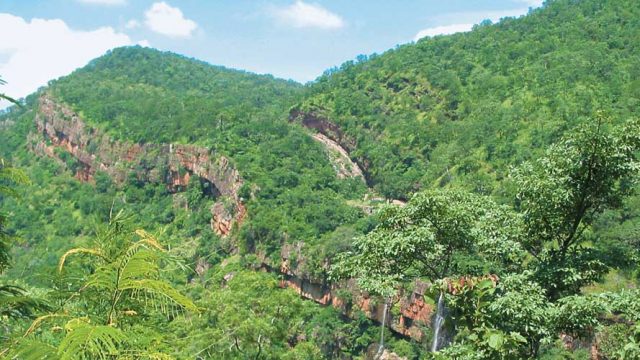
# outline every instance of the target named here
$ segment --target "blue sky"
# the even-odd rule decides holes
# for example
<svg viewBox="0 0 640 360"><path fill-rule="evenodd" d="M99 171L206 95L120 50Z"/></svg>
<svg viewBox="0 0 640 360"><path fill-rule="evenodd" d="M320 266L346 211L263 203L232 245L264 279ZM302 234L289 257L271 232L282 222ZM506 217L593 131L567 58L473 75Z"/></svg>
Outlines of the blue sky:
<svg viewBox="0 0 640 360"><path fill-rule="evenodd" d="M413 41L419 37L468 30L473 24L484 20L525 14L529 8L539 6L542 0L275 0L20 0L0 0L0 32L4 35L0 41L0 75L9 82L0 91L19 97L27 95L51 79L65 75L111 48L124 45L139 44L190 56L215 64L288 78L303 82L313 80L325 70L362 54L380 53L397 45Z"/></svg>

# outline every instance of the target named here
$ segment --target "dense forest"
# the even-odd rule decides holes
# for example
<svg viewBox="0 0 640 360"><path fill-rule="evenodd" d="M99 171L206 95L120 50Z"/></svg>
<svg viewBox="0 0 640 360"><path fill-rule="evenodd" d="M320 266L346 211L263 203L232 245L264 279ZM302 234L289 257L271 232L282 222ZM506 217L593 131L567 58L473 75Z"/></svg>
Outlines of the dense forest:
<svg viewBox="0 0 640 360"><path fill-rule="evenodd" d="M0 355L12 359L366 359L372 358L441 359L639 359L640 350L640 195L637 191L640 167L640 3L632 0L552 0L523 17L481 22L471 32L433 37L344 63L306 85L216 66L171 53L136 46L115 49L69 75L53 81L0 115ZM348 166L361 169L365 179L340 172L334 148L346 153Z"/></svg>

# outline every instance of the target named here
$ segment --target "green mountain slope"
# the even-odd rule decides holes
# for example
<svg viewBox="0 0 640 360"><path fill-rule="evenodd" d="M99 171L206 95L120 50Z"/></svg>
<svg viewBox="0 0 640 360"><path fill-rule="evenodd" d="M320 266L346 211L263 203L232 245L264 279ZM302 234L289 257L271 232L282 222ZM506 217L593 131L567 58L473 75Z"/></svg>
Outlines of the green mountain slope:
<svg viewBox="0 0 640 360"><path fill-rule="evenodd" d="M138 226L156 234L186 266L187 271L169 270L169 277L209 312L193 324L182 318L171 324L165 349L178 342L186 350L177 357L192 357L208 345L209 337L225 339L208 351L233 348L233 339L223 337L238 326L248 329L256 323L273 333L273 359L300 343L318 348L329 358L362 354L374 340L372 324L362 317L355 323L345 322L334 312L302 305L291 293L281 294L274 276L246 271L265 265L278 268L284 245L304 243L303 249L286 260L296 272L328 288L327 268L334 256L349 248L354 237L370 231L377 221L365 213L386 198L405 200L422 188L459 187L507 201L505 182L510 166L539 156L546 147L577 126L602 114L615 124L637 115L640 102L640 2L629 0L555 0L521 18L477 25L472 32L423 40L334 68L308 86L264 76L218 67L170 53L136 47L118 48L27 98L25 109L14 109L0 116L0 156L27 170L32 181L19 200L2 198L1 208L11 213L8 231L21 239L15 250L14 266L4 276L30 286L63 289L65 285L53 274L60 255L73 246L85 246L95 234L96 224L108 221L109 214L124 208ZM223 157L244 181L236 194L246 208L246 218L226 237L212 231L212 205L223 201L193 170L184 166L157 181L139 174L153 171L163 150L192 145L217 161ZM43 99L53 101L83 121L85 134L103 134L107 140L87 142L87 153L100 161L100 145L152 149L138 162L124 160L113 164L127 175L118 180L99 168L87 176L67 133L48 138L34 123L42 117ZM621 211L608 211L588 234L606 239L599 242L609 264L627 272L635 263L640 215L638 197L629 199ZM369 188L357 178L339 178L331 157L344 151L363 169ZM402 340L390 343L401 354L416 358L425 346ZM236 306L256 306L260 314L237 315L215 297L222 296ZM273 326L259 317L279 318L281 302L291 302L290 319ZM333 156L309 135L321 131L334 150ZM239 283L219 288L234 273L252 285L244 291ZM53 154L36 157L34 138ZM462 259L478 270L484 265L474 259ZM314 328L333 329L319 334ZM213 330L198 335L201 327Z"/></svg>
<svg viewBox="0 0 640 360"><path fill-rule="evenodd" d="M343 320L336 309L322 309L300 300L293 290L280 290L277 275L248 272L266 262L279 267L281 244L329 237L341 224L357 224L365 214L346 202L360 197L367 190L359 179L339 179L322 146L302 128L289 122L286 114L302 89L298 84L209 65L172 54L134 47L115 50L28 98L26 107L2 114L0 156L25 169L33 183L23 188L21 199L0 198L3 210L11 214L8 231L18 239L13 251L14 263L2 277L33 289L38 294L49 291L62 297L80 278L67 279L56 271L60 256L72 247L91 247L98 227L121 209L130 216L129 222L156 234L181 266L164 269L162 273L206 310L196 321L181 319L171 324L171 331L162 335L154 329L158 320L132 322L145 330L147 338L162 339L157 349L190 359L199 354L237 358L266 340L272 347L263 351L274 359L286 353L316 352L320 346L325 354L362 353L372 341L375 330L365 317L352 324ZM163 168L167 152L189 149L209 156L212 162L185 154L190 165L237 170L244 184L236 193L247 209L241 226L227 236L216 234L211 225L214 204L235 207L183 163L173 175ZM263 333L246 332L239 349L228 347L239 339L229 336L229 330L254 324L266 326ZM233 291L218 287L229 280L228 273L237 276ZM11 325L14 334L26 331L29 320ZM237 303L231 308L215 300L224 295ZM334 329L327 334L314 334L316 328ZM314 338L313 342L291 340L300 337ZM238 252L248 255L239 260L231 255ZM267 320L279 316L282 321ZM299 341L301 350L293 348Z"/></svg>
<svg viewBox="0 0 640 360"><path fill-rule="evenodd" d="M116 49L70 75L53 82L46 91L56 102L70 106L87 126L100 130L112 139L133 143L186 143L198 145L229 158L247 183L241 191L248 204L249 219L242 231L242 239L251 250L259 243L269 248L268 254L277 251L282 240L299 241L317 237L359 217L358 211L345 205L345 199L361 196L365 189L358 181L338 179L320 145L314 141L300 127L287 123L287 110L300 94L301 87L295 83L213 66L173 54L135 47ZM33 115L39 111L37 101L33 100L32 111L27 111L8 135L15 140L4 145L5 156L19 149L25 157L26 134L32 131Z"/></svg>
<svg viewBox="0 0 640 360"><path fill-rule="evenodd" d="M311 95L301 102L298 109L322 117L338 125L357 145L350 155L366 167L370 183L388 197L405 198L417 189L442 185L452 182L482 193L496 193L497 182L504 177L507 166L533 156L564 133L600 110L618 122L635 113L640 105L640 51L637 40L640 36L640 5L633 1L607 0L560 0L550 2L521 19L505 19L495 26L484 23L475 27L472 32L426 39L358 62L348 62L324 75L310 89Z"/></svg>
<svg viewBox="0 0 640 360"><path fill-rule="evenodd" d="M89 122L106 129L117 138L141 142L172 142L217 144L224 130L239 123L249 123L259 116L261 121L270 121L282 115L301 88L300 84L290 81L279 80L267 75L263 76L227 69L177 55L146 48L128 47L113 50L70 75L53 82L50 86L52 92L62 100L80 111Z"/></svg>

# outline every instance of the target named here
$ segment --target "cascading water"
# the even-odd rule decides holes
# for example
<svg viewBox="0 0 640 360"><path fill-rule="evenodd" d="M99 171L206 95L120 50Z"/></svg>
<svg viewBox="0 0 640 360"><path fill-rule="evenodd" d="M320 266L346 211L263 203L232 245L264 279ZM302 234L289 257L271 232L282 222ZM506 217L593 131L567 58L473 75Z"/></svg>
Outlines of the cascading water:
<svg viewBox="0 0 640 360"><path fill-rule="evenodd" d="M433 326L434 330L434 334L431 348L431 352L437 352L441 344L441 339L443 338L442 329L445 321L446 311L444 299L444 293L441 291L438 300L434 323Z"/></svg>
<svg viewBox="0 0 640 360"><path fill-rule="evenodd" d="M383 354L384 350L384 335L386 322L386 318L388 310L389 300L387 299L384 304L382 322L380 338L380 344L377 352L375 356L375 359L379 359Z"/></svg>

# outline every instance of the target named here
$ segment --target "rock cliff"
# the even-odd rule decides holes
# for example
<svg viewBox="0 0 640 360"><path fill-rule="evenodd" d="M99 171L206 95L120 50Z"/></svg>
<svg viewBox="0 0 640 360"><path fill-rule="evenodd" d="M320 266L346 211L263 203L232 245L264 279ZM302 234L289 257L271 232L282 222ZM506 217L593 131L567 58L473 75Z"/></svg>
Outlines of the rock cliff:
<svg viewBox="0 0 640 360"><path fill-rule="evenodd" d="M356 158L354 162L350 159L350 155L357 147L357 142L344 133L336 124L313 112L305 112L298 109L294 109L290 112L289 121L298 123L307 128L319 132L317 133L322 135L313 137L322 143L330 150L337 150L341 158L346 158L348 164L354 164L345 168L349 170L345 174L352 174L353 178L357 176L362 177L368 182L367 173L369 169L369 162L364 158ZM339 177L341 174L339 170L343 166L339 164L337 167Z"/></svg>
<svg viewBox="0 0 640 360"><path fill-rule="evenodd" d="M319 304L332 306L339 309L348 316L352 316L359 310L372 320L382 323L384 304L382 299L361 291L357 287L353 279L340 284L334 284L313 280L298 271L298 266L292 266L293 258L298 265L304 262L302 251L303 243L284 245L281 251L281 261L279 269L273 269L282 274L281 286L294 289L304 298L313 300ZM416 280L410 290L402 289L397 296L391 299L390 310L386 322L391 329L400 335L407 336L419 341L424 337L423 328L430 326L431 320L435 307L433 301L426 295L430 285L422 281Z"/></svg>
<svg viewBox="0 0 640 360"><path fill-rule="evenodd" d="M227 158L199 146L176 144L140 144L115 140L98 129L88 126L79 115L67 106L56 101L50 94L40 96L38 110L35 117L36 131L29 135L29 145L34 152L51 157L68 166L61 153L68 152L76 162L72 168L78 180L92 182L97 171L105 172L117 183L122 183L132 176L141 181L165 184L170 191L179 192L185 189L194 175L210 184L211 194L217 200L211 208L211 227L218 235L227 236L246 217L246 209L238 193L243 184L243 179ZM357 289L354 281L338 284L329 284L311 280L291 265L292 255L300 261L302 245L284 244L281 254L281 263L273 270L281 273L283 277L281 285L295 289L302 297L341 309L346 315L354 315L356 310L361 310L371 319L381 322L384 305L381 300ZM424 336L421 327L429 325L434 307L425 295L427 284L417 281L411 291L405 291L392 300L387 324L397 333L419 340ZM355 143L349 142L333 124L309 117L303 125L315 128L324 134L322 138L342 146L354 147ZM361 177L360 167L345 169L350 176Z"/></svg>
<svg viewBox="0 0 640 360"><path fill-rule="evenodd" d="M114 140L98 129L89 127L80 116L67 106L56 102L52 96L45 94L39 98L38 109L35 118L36 132L29 134L29 147L36 153L49 156L62 162L60 148L72 155L75 160L73 170L80 181L92 181L96 171L104 171L117 183L123 183L131 173L140 181L160 183L164 183L171 192L178 192L184 190L193 175L197 175L202 181L209 183L210 193L217 200L210 210L212 214L211 227L218 235L227 236L236 224L240 224L246 215L246 208L238 194L243 183L243 179L227 158L213 153L205 148L191 145L173 144L140 144Z"/></svg>

